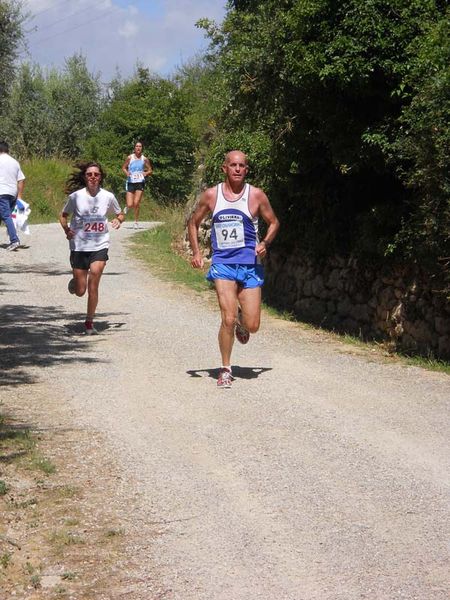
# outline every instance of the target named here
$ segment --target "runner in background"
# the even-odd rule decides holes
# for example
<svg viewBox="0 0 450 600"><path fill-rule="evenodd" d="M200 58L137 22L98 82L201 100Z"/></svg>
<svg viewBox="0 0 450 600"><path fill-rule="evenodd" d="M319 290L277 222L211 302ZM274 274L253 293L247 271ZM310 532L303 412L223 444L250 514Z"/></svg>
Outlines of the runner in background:
<svg viewBox="0 0 450 600"><path fill-rule="evenodd" d="M143 143L137 142L134 148L134 152L128 156L121 169L127 177L126 184L126 206L124 210L125 215L132 207L134 210L134 219L135 217L134 228L139 228L138 223L140 207L145 187L145 178L151 175L153 171L150 161L143 154Z"/></svg>
<svg viewBox="0 0 450 600"><path fill-rule="evenodd" d="M225 182L206 190L201 196L188 225L189 240L193 254L191 263L194 268L203 268L204 260L199 247L198 232L201 222L208 214L212 214L211 237L213 254L211 266L206 278L214 283L221 312L221 322L218 339L222 362L217 385L224 388L231 388L232 381L231 354L235 335L239 342L244 344L248 342L250 333L257 332L260 325L261 303L261 288L264 282L264 274L261 259L265 258L268 248L279 230L279 222L265 193L260 189L249 185L245 181L248 171L247 155L235 149L226 155L222 168L225 175ZM258 228L258 220L260 216L268 225L267 232L263 240L259 241Z"/></svg>
<svg viewBox="0 0 450 600"><path fill-rule="evenodd" d="M115 196L110 192L100 187L106 175L101 166L95 162L77 163L76 169L69 178L66 184L66 191L69 195L60 217L60 223L69 241L70 251L70 261L73 271L73 276L68 285L69 292L80 297L88 291L87 312L85 323L85 334L90 335L98 333L93 323L98 301L98 293L100 280L108 258L109 234L107 215L112 212L115 216L110 225L115 229L119 228L125 217ZM68 215L71 215L70 226L68 222Z"/></svg>

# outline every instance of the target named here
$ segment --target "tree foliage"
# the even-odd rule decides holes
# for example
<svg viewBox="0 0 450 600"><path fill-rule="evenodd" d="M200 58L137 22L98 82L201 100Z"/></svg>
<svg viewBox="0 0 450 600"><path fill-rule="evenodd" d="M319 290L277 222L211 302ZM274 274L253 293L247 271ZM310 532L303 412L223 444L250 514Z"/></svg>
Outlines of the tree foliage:
<svg viewBox="0 0 450 600"><path fill-rule="evenodd" d="M187 110L178 86L172 81L151 75L147 69L139 67L134 78L124 82L116 81L112 87L112 98L98 120L95 133L91 137L86 149L86 154L103 162L108 169L110 180L116 189L123 186L124 176L120 169L126 157L132 152L135 142L141 140L144 145L144 153L151 161L154 171L148 182L150 192L157 201L180 201L190 192L193 166L194 138L186 120Z"/></svg>
<svg viewBox="0 0 450 600"><path fill-rule="evenodd" d="M5 105L7 101L11 85L14 79L15 62L17 58L20 43L23 39L23 30L22 26L25 18L21 2L8 0L0 0L0 114L4 114ZM0 134L5 134L1 130Z"/></svg>
<svg viewBox="0 0 450 600"><path fill-rule="evenodd" d="M255 170L256 181L265 185L274 205L287 225L282 231L286 245L301 245L306 251L356 253L382 257L391 252L408 252L403 238L415 236L414 254L432 256L442 253L448 212L448 190L443 171L447 148L444 139L448 132L444 99L448 97L448 47L445 43L444 23L448 21L445 4L434 0L309 0L236 0L230 2L227 15L221 27L205 21L201 23L211 39L211 56L225 83L227 101L218 119L218 133L207 160L209 177L216 176L212 162L236 140L236 132L241 132L241 146L251 154L260 140L265 139L264 151L256 154L264 168ZM438 214L423 234L423 229L431 201ZM426 172L429 185L421 179ZM424 75L433 72L431 80Z"/></svg>
<svg viewBox="0 0 450 600"><path fill-rule="evenodd" d="M5 121L9 136L14 142L15 149L24 158L38 157L43 158L55 157L74 158L79 156L86 140L96 123L103 105L103 95L99 77L89 73L85 58L78 54L66 60L64 68L60 71L55 69L45 72L38 65L22 64L12 88L9 108Z"/></svg>

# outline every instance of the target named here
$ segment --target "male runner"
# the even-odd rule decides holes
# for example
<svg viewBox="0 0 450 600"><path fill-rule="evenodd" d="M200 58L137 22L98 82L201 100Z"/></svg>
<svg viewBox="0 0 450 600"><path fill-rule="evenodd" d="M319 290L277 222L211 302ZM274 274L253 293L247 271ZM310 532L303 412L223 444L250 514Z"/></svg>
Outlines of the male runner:
<svg viewBox="0 0 450 600"><path fill-rule="evenodd" d="M260 189L252 186L245 182L248 171L247 156L242 151L234 150L226 155L222 168L226 181L203 192L188 225L189 240L193 254L191 263L194 268L203 268L204 260L199 247L198 232L201 222L208 214L212 214L211 237L213 254L211 266L206 278L214 283L221 312L221 322L218 337L222 363L217 383L218 387L229 388L232 383L231 355L235 334L240 343L247 343L250 334L258 331L260 324L261 302L261 287L265 281L261 260L266 256L268 248L278 232L279 222L265 193ZM264 239L259 242L258 231L258 220L259 216L269 225Z"/></svg>

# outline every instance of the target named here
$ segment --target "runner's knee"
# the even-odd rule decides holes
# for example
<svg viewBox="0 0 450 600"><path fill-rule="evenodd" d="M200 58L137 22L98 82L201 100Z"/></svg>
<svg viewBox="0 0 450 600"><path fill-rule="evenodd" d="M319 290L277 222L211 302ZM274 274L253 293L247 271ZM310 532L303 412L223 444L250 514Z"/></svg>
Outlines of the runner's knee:
<svg viewBox="0 0 450 600"><path fill-rule="evenodd" d="M227 329L232 330L234 329L236 321L236 318L234 314L228 314L222 316L222 326Z"/></svg>
<svg viewBox="0 0 450 600"><path fill-rule="evenodd" d="M245 328L252 334L257 332L259 330L260 324L260 320L258 319L256 320L252 320L248 322L246 321L244 324Z"/></svg>

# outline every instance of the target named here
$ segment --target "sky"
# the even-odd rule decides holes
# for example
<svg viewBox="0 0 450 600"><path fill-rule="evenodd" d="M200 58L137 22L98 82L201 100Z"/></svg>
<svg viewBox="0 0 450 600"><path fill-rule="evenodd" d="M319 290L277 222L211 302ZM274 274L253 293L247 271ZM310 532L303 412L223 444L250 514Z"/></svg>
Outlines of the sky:
<svg viewBox="0 0 450 600"><path fill-rule="evenodd" d="M162 76L170 75L176 67L186 62L208 45L203 31L195 27L196 20L205 17L220 23L224 17L226 0L22 0L25 12L31 13L24 24L28 52L22 50L21 59L37 63L43 67L62 67L66 58L78 53L86 57L87 64L91 73L100 73L102 82L110 81L118 71L125 78L133 74L137 62Z"/></svg>

